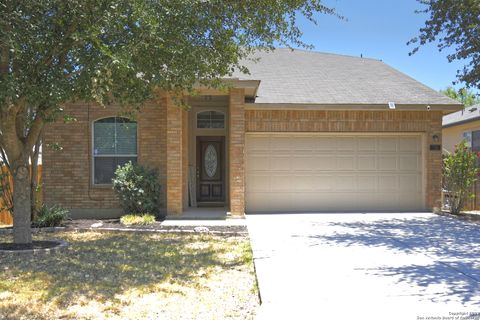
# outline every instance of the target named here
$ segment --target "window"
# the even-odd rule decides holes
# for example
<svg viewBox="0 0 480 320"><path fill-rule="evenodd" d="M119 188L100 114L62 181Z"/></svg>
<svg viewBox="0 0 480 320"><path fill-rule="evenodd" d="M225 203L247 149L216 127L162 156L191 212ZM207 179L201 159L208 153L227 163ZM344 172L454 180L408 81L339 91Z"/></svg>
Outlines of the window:
<svg viewBox="0 0 480 320"><path fill-rule="evenodd" d="M225 128L225 117L224 113L216 111L205 111L197 114L197 128L202 129L221 129Z"/></svg>
<svg viewBox="0 0 480 320"><path fill-rule="evenodd" d="M137 123L126 118L114 117L97 120L94 122L93 131L93 162L94 160L93 170L94 184L111 184L116 168L125 164L130 161L135 164L137 160Z"/></svg>
<svg viewBox="0 0 480 320"><path fill-rule="evenodd" d="M465 141L467 142L467 146L474 152L476 153L480 152L480 130L476 130L478 131L470 131L464 132L463 136ZM480 158L477 158L477 167L480 167Z"/></svg>

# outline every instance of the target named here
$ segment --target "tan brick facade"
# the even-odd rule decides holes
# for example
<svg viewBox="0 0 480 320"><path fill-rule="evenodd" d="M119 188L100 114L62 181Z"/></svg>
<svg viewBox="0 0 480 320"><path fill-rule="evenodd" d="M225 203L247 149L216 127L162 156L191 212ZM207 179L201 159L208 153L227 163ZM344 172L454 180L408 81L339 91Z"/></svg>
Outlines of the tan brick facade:
<svg viewBox="0 0 480 320"><path fill-rule="evenodd" d="M373 132L414 132L425 133L426 167L426 203L428 208L440 207L441 199L441 189L442 151L430 151L429 144L441 144L442 112L414 111L311 111L274 110L270 111L247 110L245 114L246 120L246 132ZM435 134L439 141L432 141Z"/></svg>
<svg viewBox="0 0 480 320"><path fill-rule="evenodd" d="M245 134L249 132L370 132L374 133L391 132L416 132L424 134L426 171L425 169L426 201L428 208L440 206L441 172L442 160L441 151L430 151L429 145L441 143L441 125L442 113L435 111L334 111L300 110L250 110L250 106L245 106L244 89L231 89L229 98L227 132L228 161L227 165L229 202L227 205L233 215L242 216L245 211ZM77 122L65 124L62 120L48 125L45 131L45 146L43 152L43 183L44 199L47 204L59 204L72 210L75 217L90 216L97 217L118 216L120 211L118 203L110 186L94 186L92 180L92 123L98 119L117 115L121 109L117 106L102 107L86 103L76 103L65 106L65 113L76 118ZM188 149L189 140L188 125L191 114L175 105L170 96L164 95L145 106L137 116L138 128L138 163L158 169L162 186L162 202L166 211L172 215L179 214L188 207ZM63 151L55 151L46 146L57 142L63 147ZM439 140L433 141L435 135Z"/></svg>
<svg viewBox="0 0 480 320"><path fill-rule="evenodd" d="M118 216L120 210L118 202L110 186L94 186L92 178L92 129L93 121L103 118L118 115L121 110L119 106L109 106L105 108L89 103L77 103L64 106L65 114L75 117L76 121L72 123L64 123L61 119L46 126L44 136L44 145L42 158L43 164L43 193L46 204L58 204L70 209L74 217L92 216L105 217ZM137 116L138 128L137 134L138 138L138 162L147 166L158 169L160 182L163 188L166 184L166 134L166 118L165 105L159 101L147 104ZM64 150L55 151L47 145L58 143ZM166 202L165 193L161 192L162 204Z"/></svg>
<svg viewBox="0 0 480 320"><path fill-rule="evenodd" d="M245 191L245 156L244 152L245 148L245 118L244 93L243 89L231 89L230 93L229 108L229 133L230 141L229 146L230 162L229 166L230 196L230 211L232 215L238 216L244 215L245 211L245 201L244 197Z"/></svg>
<svg viewBox="0 0 480 320"><path fill-rule="evenodd" d="M177 215L183 212L183 176L184 172L183 161L183 147L182 149L183 135L182 131L183 123L183 110L174 104L171 97L165 97L167 116L166 149L167 165L166 191L167 203L167 213L173 215Z"/></svg>

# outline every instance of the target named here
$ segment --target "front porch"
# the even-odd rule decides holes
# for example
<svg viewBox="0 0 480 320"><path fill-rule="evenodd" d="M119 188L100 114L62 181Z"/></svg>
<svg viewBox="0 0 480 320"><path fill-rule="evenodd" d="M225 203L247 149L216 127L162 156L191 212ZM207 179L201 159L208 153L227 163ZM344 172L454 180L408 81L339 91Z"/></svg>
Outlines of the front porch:
<svg viewBox="0 0 480 320"><path fill-rule="evenodd" d="M227 92L223 91L207 89L201 90L199 95L186 98L190 109L186 110L177 106L171 97L165 96L165 103L167 107L166 154L166 211L169 219L225 219L229 217L243 217L245 210L245 179L244 175L245 165L244 157L245 135L245 96L254 93L256 89L256 83L237 81Z"/></svg>

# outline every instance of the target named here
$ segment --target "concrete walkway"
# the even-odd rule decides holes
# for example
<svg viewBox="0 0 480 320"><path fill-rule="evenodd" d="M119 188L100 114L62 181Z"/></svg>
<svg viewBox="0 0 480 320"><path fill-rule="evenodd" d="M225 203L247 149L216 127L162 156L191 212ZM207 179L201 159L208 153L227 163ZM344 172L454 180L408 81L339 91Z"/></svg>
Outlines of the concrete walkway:
<svg viewBox="0 0 480 320"><path fill-rule="evenodd" d="M257 319L392 319L411 320L428 319L480 319L480 315L464 318L469 312L480 312L480 226L428 213L401 213L395 214L301 214L247 215L247 224L251 238L262 303Z"/></svg>

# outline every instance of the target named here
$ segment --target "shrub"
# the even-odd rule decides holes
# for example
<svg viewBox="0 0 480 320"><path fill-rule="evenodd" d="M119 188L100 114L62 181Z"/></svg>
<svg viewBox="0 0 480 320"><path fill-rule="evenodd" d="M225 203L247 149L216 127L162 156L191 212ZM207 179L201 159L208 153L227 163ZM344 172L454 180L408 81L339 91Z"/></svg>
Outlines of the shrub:
<svg viewBox="0 0 480 320"><path fill-rule="evenodd" d="M468 149L466 142L464 141L456 146L454 153L448 155L444 158L443 175L443 180L444 188L449 194L449 200L450 212L453 214L458 214L462 210L467 199L475 196L472 191L472 188L477 178L479 171L477 167L477 155Z"/></svg>
<svg viewBox="0 0 480 320"><path fill-rule="evenodd" d="M126 225L150 225L154 223L155 221L155 216L147 213L147 214L140 215L130 214L122 216L120 220L121 224Z"/></svg>
<svg viewBox="0 0 480 320"><path fill-rule="evenodd" d="M148 212L160 217L160 192L161 188L158 179L158 174L156 170L146 168L140 165L129 162L122 167L118 167L115 173L115 177L113 180L113 188L119 199L122 207L125 213L141 215L142 214Z"/></svg>
<svg viewBox="0 0 480 320"><path fill-rule="evenodd" d="M60 206L55 205L50 207L43 205L38 211L35 219L32 224L36 227L52 227L59 226L67 218L68 214L68 210Z"/></svg>

